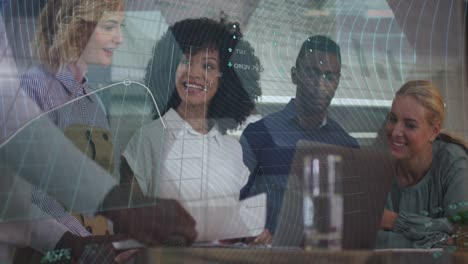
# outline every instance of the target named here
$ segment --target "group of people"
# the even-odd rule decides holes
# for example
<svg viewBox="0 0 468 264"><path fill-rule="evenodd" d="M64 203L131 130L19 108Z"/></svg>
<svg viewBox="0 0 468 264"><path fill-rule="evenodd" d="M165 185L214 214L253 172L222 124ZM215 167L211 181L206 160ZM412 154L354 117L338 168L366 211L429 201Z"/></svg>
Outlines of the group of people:
<svg viewBox="0 0 468 264"><path fill-rule="evenodd" d="M259 71L247 77L229 64L238 45L248 45L241 37L238 25L205 18L183 20L173 24L156 44L146 70L145 82L155 96L158 109L151 123L136 130L122 154L120 168L115 168L109 122L100 98L91 91L86 76L90 65L110 66L115 51L123 41L122 28L125 19L124 0L48 1L42 12L37 29L35 46L39 63L20 76L18 94L27 94L29 107L40 111L28 111L31 120L39 112L47 112L51 123L46 125L57 140L63 138L63 156L70 163L80 163L86 170L55 170L43 172L22 170L12 154L3 149L2 159L18 170L11 176L23 179L32 186L30 196L31 206L50 216L29 220L27 246L42 253L55 248L71 248L79 259L83 243L96 232L95 228L85 228L98 215L113 223L113 232L127 235L149 245L161 245L174 238L181 239L188 245L196 239L196 223L179 202L230 196L242 199L261 193L267 193L267 216L264 229L251 243L272 244L296 144L301 139L359 149L359 143L326 113L339 85L341 74L341 48L327 36L311 36L304 41L291 71L291 81L296 87L296 96L283 109L247 126L239 141L228 135L226 131L238 129L255 110L255 99L260 90ZM409 81L399 89L395 96L385 124L387 148L395 160L395 177L382 218L381 228L377 240L377 247L430 247L451 243L453 228L446 218L464 207L468 198L468 165L467 146L463 141L442 131L445 114L444 102L437 88L430 81ZM41 176L55 179L53 175L67 179L80 178L78 185L61 187L70 190L84 186L73 196L73 201L92 199L86 196L98 197L81 212L68 196L50 189ZM110 246L102 246L99 256L125 262L133 252L115 253ZM115 181L111 175L115 169L120 169L120 182ZM250 51L250 60L258 64L258 58ZM96 160L96 148L104 158ZM99 194L89 192L101 187ZM82 151L87 158L79 158ZM42 153L51 147L45 145Z"/></svg>

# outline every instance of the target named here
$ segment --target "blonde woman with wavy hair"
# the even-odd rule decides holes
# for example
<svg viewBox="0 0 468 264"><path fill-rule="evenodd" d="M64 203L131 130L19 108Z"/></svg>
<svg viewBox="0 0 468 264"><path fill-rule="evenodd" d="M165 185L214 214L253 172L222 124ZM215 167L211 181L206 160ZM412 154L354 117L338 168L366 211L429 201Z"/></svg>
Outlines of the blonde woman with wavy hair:
<svg viewBox="0 0 468 264"><path fill-rule="evenodd" d="M445 104L443 99L437 88L433 84L432 82L424 80L414 80L416 81L411 81L402 86L396 94L398 96L412 96L417 99L420 104L429 110L426 118L428 123L435 125L439 124L442 125L445 120ZM463 146L466 150L468 148L467 142L460 137L453 134L453 133L446 130L442 129L438 136L438 139Z"/></svg>
<svg viewBox="0 0 468 264"><path fill-rule="evenodd" d="M107 48L111 51L122 42L121 37L120 26L122 25L124 4L123 0L60 0L56 1L49 1L39 17L37 34L34 44L39 62L48 66L50 70L58 71L60 67L70 63L93 63L109 66L109 59L98 61L86 61L86 57L87 47L93 44L96 35L107 35L109 38L116 34L115 45ZM103 59L105 54L102 54Z"/></svg>
<svg viewBox="0 0 468 264"><path fill-rule="evenodd" d="M468 165L467 146L463 139L455 137L441 130L445 117L445 107L443 99L437 88L430 81L416 80L405 84L397 91L385 126L387 142L389 151L395 160L395 173L396 177L389 194L377 241L377 247L384 248L397 248L407 247L424 248L439 247L453 242L451 238L453 228L447 218L468 207Z"/></svg>
<svg viewBox="0 0 468 264"><path fill-rule="evenodd" d="M20 86L44 112L49 112L48 116L78 148L84 151L90 158L95 159L92 152L106 153L104 159L96 159L97 163L110 171L113 167L112 143L108 121L105 111L101 105L100 100L88 85L86 76L89 65L110 66L115 50L123 42L122 28L124 17L124 0L49 0L41 12L38 22L35 42L33 47L36 51L37 59L37 64L20 76ZM32 192L32 202L51 217L50 219L40 219L35 222L36 233L42 235L32 236L31 247L41 252L60 247L71 247L69 242L81 237L93 234L101 235L108 231L105 220L98 220L80 215L76 219L54 200L38 189ZM97 141L97 137L106 139L110 143L102 144ZM50 232L41 233L41 228ZM64 189L71 187L63 185Z"/></svg>
<svg viewBox="0 0 468 264"><path fill-rule="evenodd" d="M91 91L86 78L89 65L110 66L114 53L123 41L122 29L124 18L124 0L59 0L55 1L48 1L39 18L34 46L36 52L37 64L21 76L21 86L36 102L44 112L55 109L73 99L88 95ZM71 117L53 115L52 119L59 127L63 128L76 123L81 124L90 122L88 113L83 112ZM94 125L107 127L107 121L103 113L98 113L97 118ZM92 111L95 105L90 105ZM93 96L89 95L92 102ZM85 110L90 108L84 107Z"/></svg>

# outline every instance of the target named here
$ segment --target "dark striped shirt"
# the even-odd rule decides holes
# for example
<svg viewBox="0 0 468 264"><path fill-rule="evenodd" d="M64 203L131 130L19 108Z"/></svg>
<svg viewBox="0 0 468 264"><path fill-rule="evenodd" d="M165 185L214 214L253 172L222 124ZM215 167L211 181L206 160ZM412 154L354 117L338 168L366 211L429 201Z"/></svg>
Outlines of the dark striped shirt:
<svg viewBox="0 0 468 264"><path fill-rule="evenodd" d="M72 73L67 67L55 74L48 71L43 67L36 66L21 76L20 83L22 88L39 106L45 113L50 111L49 116L56 125L62 129L75 124L86 125L108 129L108 122L104 110L99 102L100 99L94 94L88 94L93 91L88 87L86 80L82 83L77 82Z"/></svg>
<svg viewBox="0 0 468 264"><path fill-rule="evenodd" d="M73 74L67 66L57 73L52 73L41 66L36 66L21 76L20 81L21 88L35 101L44 112L48 112L48 116L57 126L63 130L72 125L86 125L108 129L109 127L105 112L101 105L98 97L94 94L88 94L92 91L88 86L86 80L81 83L75 80ZM32 195L32 202L38 206L45 212L67 227L69 231L77 235L84 236L89 235L89 232L57 202L46 194L36 189Z"/></svg>

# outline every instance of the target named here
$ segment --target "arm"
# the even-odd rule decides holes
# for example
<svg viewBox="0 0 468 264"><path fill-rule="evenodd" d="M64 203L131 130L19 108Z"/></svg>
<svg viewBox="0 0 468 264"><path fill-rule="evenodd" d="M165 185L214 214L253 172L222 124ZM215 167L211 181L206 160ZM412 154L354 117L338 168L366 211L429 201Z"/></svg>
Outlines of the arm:
<svg viewBox="0 0 468 264"><path fill-rule="evenodd" d="M114 223L128 228L132 226L143 226L130 234L141 240L145 238L153 243L160 241L168 231L159 229L153 226L155 219L164 224L167 220L174 220L167 213L177 214L179 207L173 203L168 203L162 208L161 204L148 203L150 208L134 208L128 209L128 200L123 202L129 192L124 188L118 188L117 183L113 176L109 174L93 161L81 153L46 116L33 121L41 112L38 107L26 94L20 87L15 64L6 38L0 38L0 66L8 78L0 78L1 90L0 95L5 111L0 117L0 163L2 167L2 174L0 188L8 187L11 181L16 188L20 182L26 182L27 186L32 185L40 187L50 195L75 212L95 212L98 208L102 210L121 209L105 213ZM2 211L1 220L31 220L30 207L22 208L14 205L13 210L7 210L19 201L23 200L30 204L30 193L23 189L17 192L11 189L7 189L0 198L0 203ZM16 230L9 230L16 235L29 232L30 222L25 221L25 225ZM13 242L10 235L8 242L19 244L26 241L20 237ZM3 19L0 14L0 35L4 35ZM194 223L190 223L187 228L193 231ZM60 240L64 240L68 233L65 233ZM44 184L44 175L48 181ZM29 122L33 123L23 128Z"/></svg>
<svg viewBox="0 0 468 264"><path fill-rule="evenodd" d="M287 181L287 175L265 175L263 171L263 166L274 165L277 164L263 164L259 158L266 152L265 149L273 145L273 139L269 129L263 121L259 121L248 126L244 131L241 138L241 143L243 150L244 162L250 171L249 179L246 185L242 188L240 198L243 199L247 197L261 193L267 193L267 210L266 221L264 230L258 239L261 241L269 241L274 231L277 224L282 202L284 191L283 187Z"/></svg>
<svg viewBox="0 0 468 264"><path fill-rule="evenodd" d="M166 131L160 123L151 123L150 124L139 129L134 133L122 154L121 179L121 183L124 182L139 187L143 195L148 196L153 196L156 192L153 188L153 182L158 179L159 173L159 163L163 162L161 155L164 147ZM158 121L151 121L154 122L160 122Z"/></svg>
<svg viewBox="0 0 468 264"><path fill-rule="evenodd" d="M241 146L242 146L243 159L244 165L248 168L250 173L246 184L241 190L240 199L244 199L252 195L251 189L256 183L256 177L259 166L256 153L254 151L254 147L250 143L256 143L254 139L250 138L250 133L256 133L253 131L253 126L249 125L244 131L240 139ZM268 227L268 223L265 223L265 227L261 234L254 238L254 240L250 243L255 244L271 244L273 238L271 233ZM269 201L267 199L267 214L266 221L272 217L268 215L272 213L268 208Z"/></svg>
<svg viewBox="0 0 468 264"><path fill-rule="evenodd" d="M128 219L119 212L107 211L101 213L113 219L118 219L126 225L121 223L114 225L115 229L119 232L131 234L140 233L147 228L152 228L156 230L158 234L159 243L182 237L187 244L192 244L196 237L195 221L181 205L176 200L152 198L148 197L154 195L150 187L153 175L156 170L154 165L160 161L160 154L162 150L162 145L164 137L164 131L155 132L162 137L156 137L157 141L152 140L150 135L156 135L154 130L148 131L145 127L136 132L128 144L123 154L120 171L121 177L120 185L116 189L116 194L119 194L119 189L126 190L127 197L123 198L120 194L109 198L117 200L110 203L130 203L131 205L140 206L145 210L145 206L151 205L153 208L147 208L146 212L137 212L131 209L125 210L133 217ZM145 243L154 244L154 240L148 239L143 237L139 239ZM148 223L140 219L149 219ZM104 201L105 206L108 201Z"/></svg>
<svg viewBox="0 0 468 264"><path fill-rule="evenodd" d="M245 165L249 170L252 173L257 166L257 159L255 154L253 151L248 139L248 128L246 128L246 129L242 135L241 134L240 142L242 149L243 161Z"/></svg>
<svg viewBox="0 0 468 264"><path fill-rule="evenodd" d="M144 196L144 194L139 185L128 163L124 157L121 157L120 178L120 183L121 187L127 185L130 190L130 201L133 200L132 197L139 197Z"/></svg>
<svg viewBox="0 0 468 264"><path fill-rule="evenodd" d="M443 208L445 216L450 216L455 214L459 211L468 209L468 158L466 153L462 153L457 157L452 157L453 161L450 165L445 168L444 174L447 175L442 183L445 190L443 198Z"/></svg>
<svg viewBox="0 0 468 264"><path fill-rule="evenodd" d="M0 160L11 168L16 178L21 177L33 185L37 186L75 212L89 212L93 213L100 208L100 214L108 218L125 233L143 242L154 244L166 240L172 234L183 236L189 232L187 242L192 242L196 235L194 228L195 222L176 201L143 200L138 204L129 204L130 189L124 186L118 186L114 177L78 150L48 118L40 118L31 125L22 130L0 149ZM4 219L20 219L31 220L30 215L26 211L19 216L17 212L7 211L3 214ZM45 176L48 180L48 185L42 184ZM13 178L13 183L18 180ZM3 183L7 179L1 179ZM127 208L133 206L139 208Z"/></svg>
<svg viewBox="0 0 468 264"><path fill-rule="evenodd" d="M256 142L250 136L252 125L249 125L244 131L240 138L240 142L242 149L242 156L244 165L248 168L249 172L247 183L241 188L240 195L240 200L242 200L259 193L254 190L256 183L256 177L258 166L257 156L254 150L255 146L250 145Z"/></svg>
<svg viewBox="0 0 468 264"><path fill-rule="evenodd" d="M105 196L117 183L114 177L85 155L73 145L53 123L44 115L20 131L0 148L0 159L7 164L22 178L46 192L74 212L95 212ZM44 185L44 177L49 181Z"/></svg>
<svg viewBox="0 0 468 264"><path fill-rule="evenodd" d="M39 252L44 253L55 248L57 244L62 237L68 230L65 226L53 218L49 217L47 218L39 219L31 221L31 239L30 246Z"/></svg>
<svg viewBox="0 0 468 264"><path fill-rule="evenodd" d="M386 209L386 211L382 220L381 228L385 230L380 231L377 241L378 247L387 248L401 247L426 248L437 247L451 243L450 235L451 231L451 226L446 218L437 218L437 219L412 213L404 213L397 214Z"/></svg>
<svg viewBox="0 0 468 264"><path fill-rule="evenodd" d="M435 174L431 176L436 178L433 194L438 195L442 198L442 202L440 211L435 211L429 216L416 213L401 212L397 214L386 209L383 216L381 226L384 229L389 230L402 235L412 242L414 247L430 247L446 243L450 243L450 238L453 228L446 217L452 215L466 205L465 201L468 199L468 177L467 172L468 164L466 155L463 151L455 155L453 151L448 152L443 149L437 157L437 163L431 170Z"/></svg>
<svg viewBox="0 0 468 264"><path fill-rule="evenodd" d="M116 233L121 233L128 234L135 237L144 243L152 245L160 245L169 241L182 238L188 245L192 244L197 235L195 229L195 221L186 210L182 207L178 201L169 199L156 199L145 197L142 192L128 163L122 158L121 174L122 180L120 185L110 192L103 204L103 210L99 213L114 221L114 228ZM136 206L139 208L130 208L122 210L112 210L110 206L120 205L118 204L130 204L130 207ZM156 237L151 237L151 233L146 233L151 230Z"/></svg>

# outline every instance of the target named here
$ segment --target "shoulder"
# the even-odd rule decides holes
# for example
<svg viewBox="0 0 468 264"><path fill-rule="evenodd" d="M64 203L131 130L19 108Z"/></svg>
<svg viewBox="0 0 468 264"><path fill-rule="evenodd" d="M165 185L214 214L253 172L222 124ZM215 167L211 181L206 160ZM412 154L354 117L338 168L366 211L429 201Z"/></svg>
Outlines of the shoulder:
<svg viewBox="0 0 468 264"><path fill-rule="evenodd" d="M240 143L243 148L249 148L255 151L259 149L274 145L273 136L276 131L274 125L273 127L268 124L266 117L256 122L249 124L243 132L240 139Z"/></svg>
<svg viewBox="0 0 468 264"><path fill-rule="evenodd" d="M433 155L435 160L440 161L446 163L452 163L456 161L461 160L467 161L468 157L467 153L464 148L456 144L442 141L441 140L437 140L433 142Z"/></svg>
<svg viewBox="0 0 468 264"><path fill-rule="evenodd" d="M466 183L459 183L459 181L466 182L468 179L468 157L464 149L460 146L455 144L437 140L433 142L433 164L431 169L433 177L437 178L441 182L443 186L448 186L452 184L462 185L466 185Z"/></svg>
<svg viewBox="0 0 468 264"><path fill-rule="evenodd" d="M42 66L34 66L27 71L20 75L20 83L26 86L29 85L44 85L52 81L58 81L53 73L52 73L48 71Z"/></svg>
<svg viewBox="0 0 468 264"><path fill-rule="evenodd" d="M279 122L287 120L291 118L291 113L288 113L292 110L288 110L288 105L287 105L282 109L280 110L267 115L262 120L269 122Z"/></svg>
<svg viewBox="0 0 468 264"><path fill-rule="evenodd" d="M240 141L242 145L248 144L252 147L265 145L271 137L270 135L271 129L268 129L266 123L265 125L266 118L264 118L256 122L249 124L244 130L241 136L241 137Z"/></svg>
<svg viewBox="0 0 468 264"><path fill-rule="evenodd" d="M153 120L149 123L137 129L133 134L127 144L124 151L123 155L126 159L132 169L135 169L136 163L144 161L141 159L152 159L157 158L159 151L157 150L161 148L165 138L165 131L161 121L159 119Z"/></svg>
<svg viewBox="0 0 468 264"><path fill-rule="evenodd" d="M265 118L263 118L255 122L251 123L247 125L243 132L243 134L255 132L265 130L265 128L264 124Z"/></svg>
<svg viewBox="0 0 468 264"><path fill-rule="evenodd" d="M40 66L34 66L26 72L20 75L20 85L27 95L29 96L44 110L46 98L51 97L53 93L52 93L51 89L55 86L55 82L59 82L55 75L47 71L44 67Z"/></svg>
<svg viewBox="0 0 468 264"><path fill-rule="evenodd" d="M257 121L249 124L244 131L251 132L266 132L272 130L272 126L273 127L281 126L282 121L287 119L286 118L283 112L284 110L285 109L269 114Z"/></svg>
<svg viewBox="0 0 468 264"><path fill-rule="evenodd" d="M230 151L236 151L241 149L241 145L239 141L232 136L231 136L227 134L222 134L220 132L218 136L222 141L223 148L225 148Z"/></svg>
<svg viewBox="0 0 468 264"><path fill-rule="evenodd" d="M163 134L165 128L163 123L160 118L159 119L153 120L139 128L136 131L132 137L132 139L135 138L146 138L150 139L154 138L158 138L163 135L162 132Z"/></svg>

